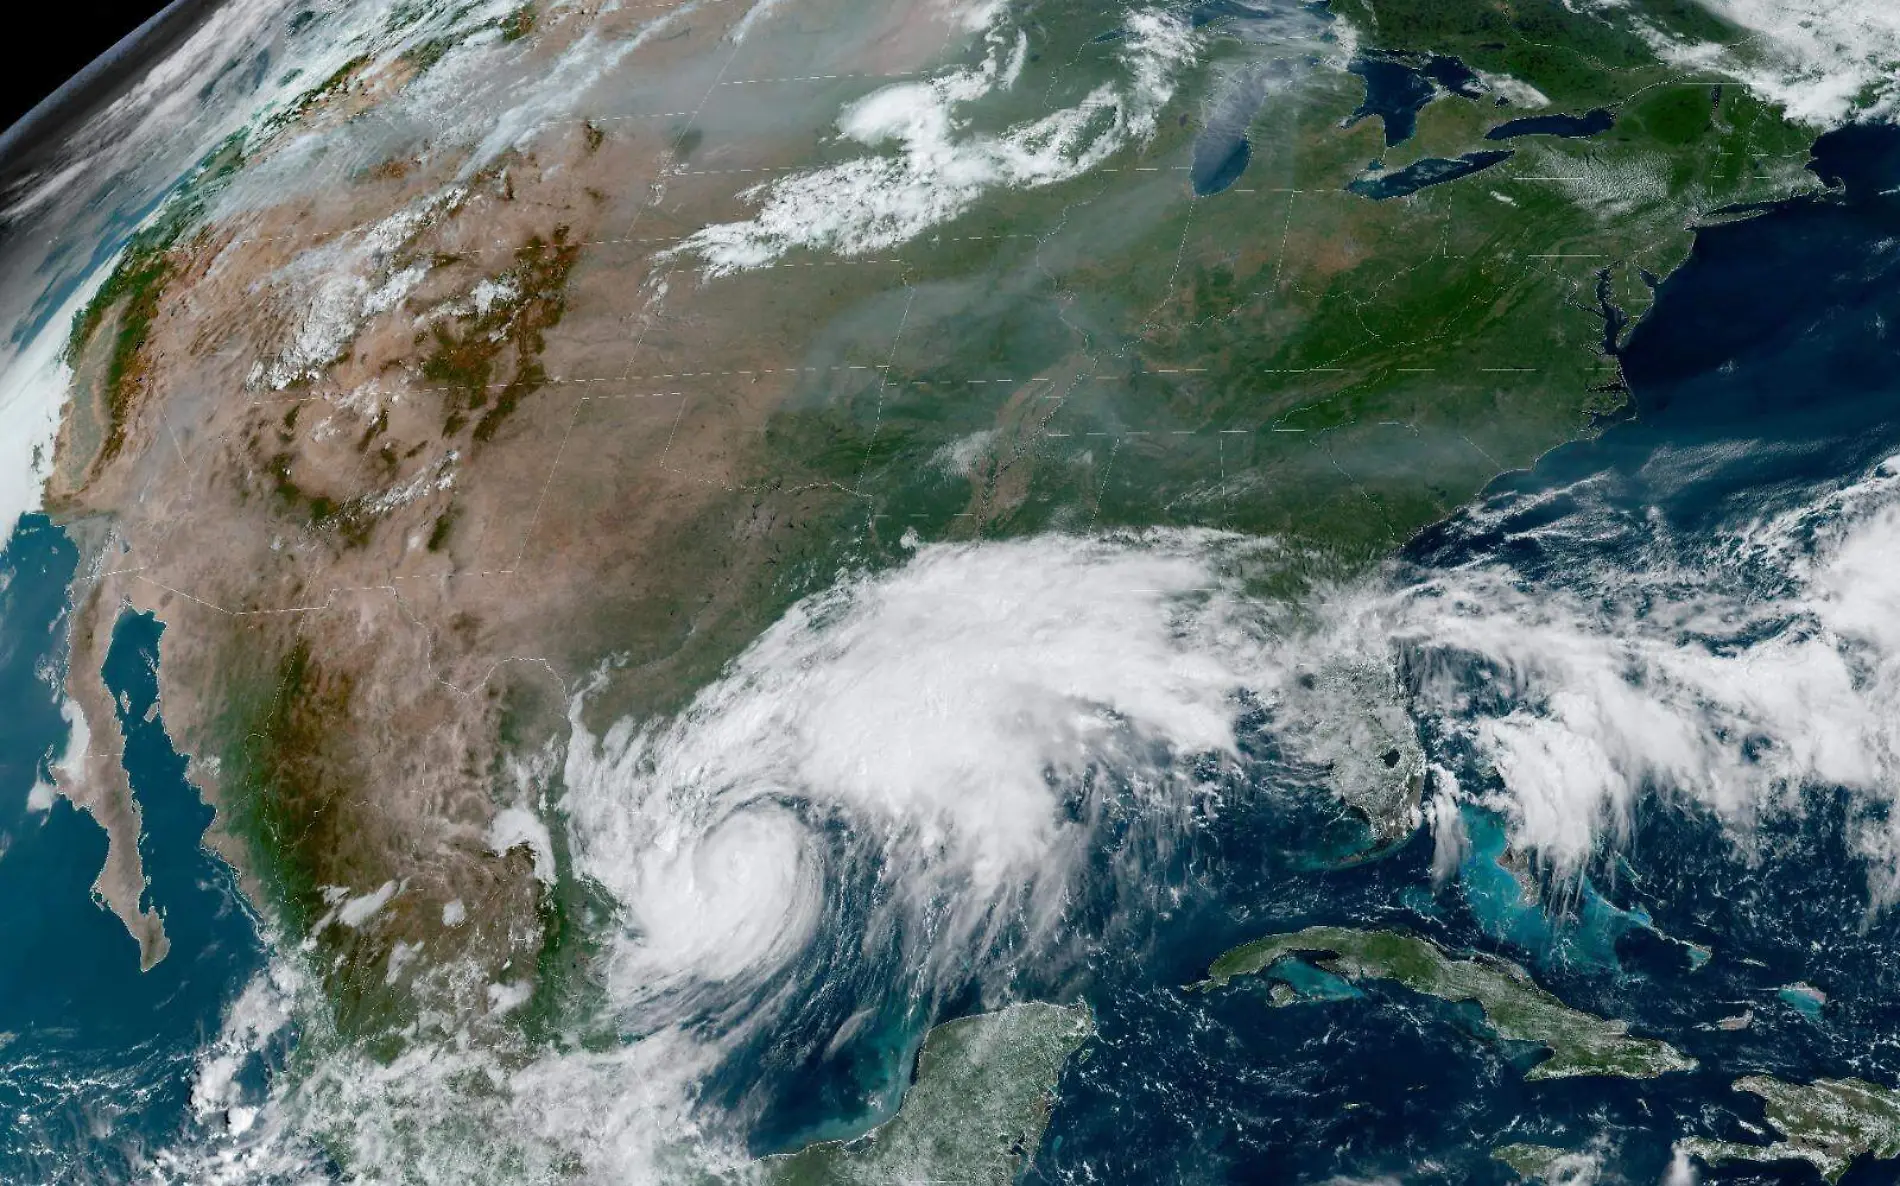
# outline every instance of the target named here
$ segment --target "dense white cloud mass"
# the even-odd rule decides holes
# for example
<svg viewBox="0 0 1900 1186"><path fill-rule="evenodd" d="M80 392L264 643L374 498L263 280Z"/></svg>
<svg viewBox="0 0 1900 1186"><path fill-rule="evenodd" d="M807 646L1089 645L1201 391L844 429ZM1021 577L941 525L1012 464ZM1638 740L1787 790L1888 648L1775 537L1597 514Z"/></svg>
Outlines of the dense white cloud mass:
<svg viewBox="0 0 1900 1186"><path fill-rule="evenodd" d="M857 255L893 247L962 214L993 190L1035 188L1082 175L1153 134L1159 112L1173 94L1176 73L1194 58L1199 40L1181 17L1154 9L1129 13L1121 57L1126 79L1099 85L1077 104L996 132L975 131L965 110L987 96L1013 87L1029 52L1027 35L994 23L986 34L987 52L980 64L881 89L846 107L837 123L840 136L875 151L837 165L803 171L752 188L742 195L761 207L752 219L706 226L685 240L676 251L703 260L710 275L764 266L798 248Z"/></svg>
<svg viewBox="0 0 1900 1186"><path fill-rule="evenodd" d="M783 984L814 948L870 944L872 926L901 936L919 979L977 974L1003 926L1027 947L1058 929L1104 808L1163 816L1205 790L1206 769L1247 769L1243 718L1361 802L1382 770L1431 772L1436 870L1448 877L1466 851L1459 804L1478 801L1509 817L1514 843L1566 877L1623 834L1640 796L1662 794L1744 835L1764 815L1797 810L1804 787L1846 787L1871 805L1892 802L1900 783L1900 465L1891 462L1831 497L1693 546L1664 541L1634 563L1538 587L1492 560L1327 591L1299 611L1246 598L1234 567L1269 546L1215 533L1174 531L921 546L900 567L852 574L792 607L676 716L587 729L585 697L574 703L563 773L565 842L524 806L502 811L486 842L499 852L527 846L544 881L556 883L556 849L610 906L602 1010L619 1044L492 1045L451 1018L423 1017L401 1057L379 1063L320 1032L324 1006L292 953L249 989L199 1059L193 1105L212 1139L159 1157L161 1178L195 1182L299 1180L324 1162L313 1134L360 1166L397 1165L414 1182L536 1181L575 1171L585 1180L656 1181L744 1155L708 1127L700 1087L737 1047L789 1009ZM1200 44L1185 20L1156 8L1127 15L1115 76L1070 107L996 127L981 117L1020 80L1030 43L984 9L981 61L879 89L842 110L835 129L860 155L749 189L753 218L702 228L679 249L714 274L762 266L798 249L858 254L891 248L965 212L988 194L1072 179L1145 142ZM1736 50L1660 42L1671 55L1731 72L1799 117L1822 125L1894 99L1900 13L1884 4L1704 0L1752 38ZM152 199L220 135L297 91L187 112L178 74L277 44L267 4L230 3L136 102L100 125L99 160L53 171L11 196L13 214L58 211L109 168L132 169L124 144L161 143L164 168L126 192ZM337 354L363 317L388 311L420 277L392 261L419 207L295 259L281 278L309 297L306 316L259 382L290 384ZM35 497L31 447L50 441L68 377L57 357L65 325L109 264L69 274L41 329L0 349L0 471L0 531ZM541 84L489 93L450 59L429 83L445 124L483 129L469 159L485 160L528 138L629 50L583 42ZM1876 905L1900 898L1900 829L1870 810L1857 826ZM296 1017L309 1060L260 1099L240 1074ZM397 882L335 906L334 925L369 929L402 891ZM528 1006L527 979L464 986L497 1013ZM877 918L852 918L838 905L851 878L876 882ZM967 472L991 442L972 435L936 459L946 471ZM307 57L310 75L362 48L352 32ZM288 148L268 168L290 171L305 160Z"/></svg>
<svg viewBox="0 0 1900 1186"><path fill-rule="evenodd" d="M1090 768L1105 767L1154 790L1177 777L1165 754L1235 753L1233 694L1246 682L1219 599L1206 596L1219 537L1172 533L1127 540L1053 537L1007 544L927 546L895 573L854 578L793 608L676 720L655 728L624 721L595 742L579 724L566 771L579 868L627 902L633 927L625 959L628 985L669 985L684 976L720 981L769 973L802 948L818 918L827 872L813 820L838 819L876 849L887 876L917 899L934 901L952 884L962 903L953 914L965 931L981 925L991 904L1039 879L1058 887L1085 829L1063 817L1063 798Z"/></svg>
<svg viewBox="0 0 1900 1186"><path fill-rule="evenodd" d="M1699 0L1703 6L1746 34L1746 40L1733 51L1706 44L1686 44L1658 38L1657 45L1678 62L1715 68L1734 75L1766 100L1784 106L1793 119L1817 126L1837 125L1860 111L1891 111L1900 94L1900 8L1884 0Z"/></svg>
<svg viewBox="0 0 1900 1186"><path fill-rule="evenodd" d="M695 1091L724 1058L799 1004L782 986L806 954L899 936L921 991L980 973L998 928L1026 923L1031 944L1061 921L1074 875L1108 799L1125 818L1187 799L1204 779L1194 761L1237 761L1238 694L1260 668L1262 638L1222 570L1234 556L1261 546L1212 533L1166 532L1101 538L1054 536L1002 544L925 545L897 570L852 576L794 606L672 721L618 723L597 739L587 733L577 701L564 781L573 870L605 890L619 911L607 952L607 1021L638 1039L605 1054L508 1049L434 1032L388 1067L341 1049L262 1109L234 1086L233 1064L276 1030L259 1020L297 1011L284 997L311 991L283 968L248 994L200 1070L200 1112L213 1123L230 1113L218 1143L171 1156L180 1181L248 1181L308 1158L307 1133L331 1133L369 1165L405 1165L418 1182L496 1181L493 1165L580 1165L599 1181L695 1180L706 1164L743 1158L705 1130ZM885 908L852 924L839 908L848 877L874 878ZM457 1085L473 1076L495 1084L477 1107ZM491 1001L514 1006L513 983L487 987Z"/></svg>
<svg viewBox="0 0 1900 1186"><path fill-rule="evenodd" d="M1900 577L1885 560L1900 550L1900 467L1890 460L1865 478L1818 502L1685 547L1656 525L1657 544L1634 565L1583 569L1566 588L1534 587L1490 560L1436 575L1411 591L1343 598L1339 605L1369 634L1413 650L1420 680L1413 711L1473 747L1491 784L1466 789L1513 817L1517 840L1561 871L1578 869L1604 837L1621 835L1637 796L1653 791L1705 809L1741 830L1765 813L1792 808L1804 787L1845 787L1881 803L1900 796ZM1861 837L1874 866L1876 901L1891 900L1897 884L1884 828ZM1477 699L1501 694L1509 710L1478 709Z"/></svg>
<svg viewBox="0 0 1900 1186"><path fill-rule="evenodd" d="M1438 868L1447 875L1465 853L1458 804L1477 801L1507 816L1515 843L1563 878L1618 839L1639 796L1661 794L1747 838L1761 819L1798 809L1804 787L1846 787L1866 804L1891 803L1900 784L1900 580L1885 559L1900 552L1900 461L1817 500L1708 539L1673 541L1658 523L1646 553L1597 571L1580 562L1553 588L1484 558L1419 574L1397 569L1294 610L1243 596L1241 574L1277 555L1269 546L1211 532L1169 532L922 546L899 568L851 575L793 607L675 717L588 731L575 704L564 801L573 867L614 902L603 1009L631 1044L603 1053L489 1049L439 1034L386 1067L341 1054L263 1110L230 1087L232 1054L290 1007L254 991L201 1071L201 1111L226 1110L226 1161L254 1168L298 1148L294 1135L343 1127L367 1162L411 1165L418 1181L480 1181L497 1140L525 1164L637 1168L657 1182L679 1165L738 1159L697 1101L701 1083L743 1044L798 1009L811 957L900 939L905 972L925 994L1058 931L1108 801L1120 817L1164 819L1223 770L1227 794L1261 776L1244 730L1260 729L1279 752L1336 775L1354 749L1381 748L1400 730L1431 765ZM1870 862L1874 903L1894 898L1900 840L1869 811L1856 838ZM454 1084L476 1074L504 1084L475 1116ZM1542 529L1580 539L1595 531L1585 516ZM851 913L866 877L878 886L870 915ZM512 982L485 987L500 1008L516 1004ZM1008 954L991 946L1003 919L1016 928ZM212 1181L200 1151L184 1166Z"/></svg>

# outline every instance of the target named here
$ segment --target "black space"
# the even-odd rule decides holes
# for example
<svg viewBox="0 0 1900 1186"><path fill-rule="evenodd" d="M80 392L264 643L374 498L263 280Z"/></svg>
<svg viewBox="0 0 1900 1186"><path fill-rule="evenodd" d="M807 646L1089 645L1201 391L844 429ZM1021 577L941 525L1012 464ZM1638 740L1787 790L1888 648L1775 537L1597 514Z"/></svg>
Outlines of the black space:
<svg viewBox="0 0 1900 1186"><path fill-rule="evenodd" d="M8 12L12 33L7 39L10 46L6 70L0 72L0 131L12 126L21 116L131 31L166 7L167 0L68 0L49 4L42 1L21 12Z"/></svg>

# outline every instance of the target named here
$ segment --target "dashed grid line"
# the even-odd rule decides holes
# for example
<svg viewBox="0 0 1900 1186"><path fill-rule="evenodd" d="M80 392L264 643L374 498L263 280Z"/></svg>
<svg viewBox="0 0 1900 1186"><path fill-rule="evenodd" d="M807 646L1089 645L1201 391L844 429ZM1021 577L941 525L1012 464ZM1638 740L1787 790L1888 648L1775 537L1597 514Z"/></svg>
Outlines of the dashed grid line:
<svg viewBox="0 0 1900 1186"><path fill-rule="evenodd" d="M394 589L398 582L513 576L533 538L535 527L584 406L591 400L674 399L681 401L660 457L662 468L685 474L665 463L693 396L678 390L634 390L621 392L582 394L575 401L572 416L555 452L514 563L510 567L396 577L385 583L332 589L321 605L271 610L233 611L152 581L154 585L199 604L235 616L313 612L329 608L335 597L353 592ZM884 393L893 385L923 388L951 385L954 381L894 380L891 373L909 312L908 302L891 347L891 360L879 365L853 364L825 367L814 366L693 371L610 377L558 377L547 380L550 385L593 385L776 375L800 375L844 371L876 371L878 376L878 419L881 423ZM689 112L642 113L600 117L590 120L549 120L535 127L649 119L683 119L687 121L667 151L673 159L716 88L724 87L866 78L862 75L810 75L779 78L715 79L697 107ZM1266 432L1298 434L1306 429L1264 424L1254 427L1153 430L1089 431L1082 436L1114 439L1116 451L1124 440L1164 436L1177 439L1216 434L1224 445L1224 436ZM1206 373L1207 367L1158 367L1127 375L1035 376L1025 379L1001 376L963 380L969 384L1020 384L1136 381L1147 375L1189 375ZM772 167L661 171L660 176L703 176L778 173L799 170L810 166ZM900 259L792 262L764 265L760 269L803 267L836 267L862 264L903 265ZM617 238L579 241L571 245L588 247L679 242L679 238L640 238L629 235ZM1141 173L1188 172L1192 166L1153 166L1101 167L1097 173ZM1264 373L1325 375L1349 373L1342 367L1309 367L1301 368L1263 368ZM1033 238L1037 236L1000 234L947 237L921 241L931 243ZM1288 194L1288 230L1292 219L1294 199L1308 189L1276 188L1264 192ZM1098 494L1096 512L1100 512L1100 496L1110 482L1116 454L1111 450ZM1480 373L1530 373L1536 369L1525 367L1483 367ZM387 393L391 395L448 392L458 388L434 387ZM1280 256L1276 263L1276 287L1285 258L1286 232L1284 228ZM1065 439L1074 435L1068 432L1044 431L1036 435L1046 439ZM344 393L295 397L297 401L340 398ZM1526 177L1519 180L1576 181L1582 178ZM1401 373L1430 373L1436 368L1395 368ZM628 230L637 226L647 207L637 210ZM1597 258L1552 254L1530 258ZM721 77L735 56L729 53L720 73ZM486 384L488 390L505 389L506 383ZM867 466L877 430L874 424L873 443L866 446ZM681 5L665 4L640 7L675 8ZM1256 189L1246 188L1234 192L1254 194ZM865 469L861 465L858 482L861 487ZM508 246L507 241L496 239L494 246ZM899 78L907 75L869 76ZM296 235L275 236L289 240Z"/></svg>
<svg viewBox="0 0 1900 1186"><path fill-rule="evenodd" d="M877 404L872 427L853 487L854 491L861 494L864 477L870 465L870 460L882 422L885 396L889 385L890 371L895 362L915 301L916 289L906 281L906 302L888 352L886 363L878 368Z"/></svg>
<svg viewBox="0 0 1900 1186"><path fill-rule="evenodd" d="M533 541L543 505L557 475L570 438L587 400L583 397L576 401L569 423L546 475L535 508L523 533L511 571L519 565ZM680 127L666 151L666 160L658 171L661 176L680 159L680 150L705 107L721 84L740 50L741 42L734 40L718 71ZM637 209L626 229L626 235L631 236L647 212L659 204L661 196L656 187L649 202ZM635 340L631 356L636 356L644 343L649 322ZM681 416L687 401L682 397ZM668 450L673 439L669 435Z"/></svg>
<svg viewBox="0 0 1900 1186"><path fill-rule="evenodd" d="M340 596L365 592L399 593L401 583L513 578L518 572L583 407L591 401L676 399L680 401L659 459L660 467L687 479L715 484L666 462L693 397L682 389L644 390L580 395L545 478L519 550L509 567L411 574L361 586L337 586L326 592L323 602L270 609L234 609L210 601L146 575L146 565L99 573L99 578L122 576L136 579L212 611L235 618L278 616L329 611ZM892 385L924 388L961 386L976 382L1017 384L1132 381L1148 375L1205 374L1208 368L1153 368L1127 375L1000 377L956 381L892 380L893 360L878 364L843 364L671 372L627 378L632 381L751 377L766 375L804 376L846 372L877 373L881 397ZM1264 433L1300 435L1310 430L1269 422L1239 427L1152 430L1131 428L1076 432L1045 429L1034 434L1037 439L1054 441L1081 438L1113 443L1103 478L1103 491L1110 478L1114 461L1123 443L1159 438L1178 441L1215 436L1219 448L1221 472L1225 475L1225 437ZM1482 367L1480 373L1515 374L1536 373L1537 367ZM1277 373L1343 373L1347 368L1276 368ZM620 381L606 377L580 379L554 378L552 384L594 384ZM907 317L901 319L890 349L894 361ZM299 401L335 398L344 393L296 397ZM1435 368L1391 368L1408 373L1431 373ZM1411 428L1399 421L1380 421L1383 426ZM839 488L863 498L861 488ZM743 484L729 489L752 488ZM976 517L972 512L957 517Z"/></svg>
<svg viewBox="0 0 1900 1186"><path fill-rule="evenodd" d="M479 250L500 249L518 252L552 250L558 247L596 247L635 244L674 244L681 241L677 236L642 238L629 237L585 240L570 240L562 244L545 243L540 245L517 244L501 237L480 245ZM231 240L226 247L241 247L264 243L303 239L308 236L292 233L279 235L247 237ZM310 240L309 245L312 249L331 245L332 239Z"/></svg>
<svg viewBox="0 0 1900 1186"><path fill-rule="evenodd" d="M811 167L806 165L787 165L785 166L770 166L740 167L713 169L693 169L675 168L666 175L674 177L765 174L803 171Z"/></svg>
<svg viewBox="0 0 1900 1186"><path fill-rule="evenodd" d="M526 126L526 131L530 133L541 131L548 128L569 126L588 127L603 124L658 119L689 118L692 113L681 111L637 112L590 116L566 116L539 121Z"/></svg>
<svg viewBox="0 0 1900 1186"><path fill-rule="evenodd" d="M1210 373L1207 367L1155 367L1124 374L995 376L940 380L923 378L888 380L895 363L866 363L718 369L604 376L550 376L543 381L547 387L617 383L648 383L698 379L743 378L776 375L814 375L845 372L879 372L881 381L919 389L958 388L973 385L1022 385L1073 383L1128 383L1154 376L1200 375ZM393 397L455 393L469 388L445 385L370 392L336 390L291 396L261 397L247 401L251 407L313 402L335 402L360 396ZM1258 374L1325 375L1354 373L1354 368L1331 366L1253 368ZM1489 366L1474 368L1474 374L1537 374L1541 368L1522 366ZM1405 374L1435 374L1441 367L1393 367L1373 369ZM483 384L481 390L499 391L511 386L506 381ZM678 392L654 392L655 396Z"/></svg>
<svg viewBox="0 0 1900 1186"><path fill-rule="evenodd" d="M912 71L887 74L867 74L852 72L807 75L803 76L757 77L722 81L716 85L723 87L791 83L815 81L857 80L870 81L896 80L921 76L921 72Z"/></svg>

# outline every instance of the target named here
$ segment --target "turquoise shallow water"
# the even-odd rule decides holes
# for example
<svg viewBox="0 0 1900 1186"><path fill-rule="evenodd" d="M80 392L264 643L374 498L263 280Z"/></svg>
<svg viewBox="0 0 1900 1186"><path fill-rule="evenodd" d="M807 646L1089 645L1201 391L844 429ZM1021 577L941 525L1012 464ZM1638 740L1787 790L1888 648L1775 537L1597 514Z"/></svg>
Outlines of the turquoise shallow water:
<svg viewBox="0 0 1900 1186"><path fill-rule="evenodd" d="M89 889L107 849L103 830L64 800L33 795L69 742L59 686L68 616L67 587L78 558L64 534L41 517L28 517L0 557L0 877L0 951L0 1113L0 1182L126 1180L153 1149L166 1145L191 1123L190 1092L196 1056L239 991L263 967L264 947L227 867L200 844L211 814L185 779L185 761L173 750L157 708L157 644L163 628L152 616L125 614L118 620L104 671L126 736L123 761L145 810L141 848L148 876L147 901L164 915L172 953L147 974L139 972L137 947L118 921L94 902Z"/></svg>
<svg viewBox="0 0 1900 1186"><path fill-rule="evenodd" d="M1100 1031L1067 1072L1034 1182L1510 1182L1489 1151L1507 1140L1614 1148L1620 1182L1661 1182L1682 1134L1762 1141L1760 1105L1729 1088L1739 1074L1858 1076L1900 1085L1900 913L1868 911L1866 860L1853 845L1873 810L1843 788L1809 787L1801 815L1767 821L1751 837L1773 860L1736 849L1715 818L1677 796L1645 793L1631 806L1626 853L1532 900L1525 861L1509 853L1499 818L1472 808L1463 815L1470 854L1446 882L1427 836L1368 857L1363 835L1307 771L1278 753L1264 719L1246 729L1245 758L1219 787L1219 813L1165 847L1116 822L1076 876L1073 925L1091 936L1066 963L1022 967L1013 996L1089 1000ZM1900 393L1886 327L1900 321L1899 137L1860 131L1834 139L1822 171L1842 192L1701 233L1695 260L1671 278L1627 352L1638 417L1501 481L1478 508L1413 541L1399 572L1422 581L1467 563L1506 565L1527 589L1580 596L1657 571L1656 548L1696 587L1735 573L1719 546L1726 530L1816 498L1900 447ZM254 922L200 839L208 819L156 714L158 621L122 615L104 671L127 735L123 759L147 811L142 851L174 945L169 960L141 976L132 943L86 892L105 850L99 829L62 803L33 801L69 731L59 712L58 670L74 551L58 530L34 520L0 558L0 929L0 1182L129 1180L145 1154L194 1126L189 1096L198 1053L264 958ZM1561 998L1667 1040L1701 1061L1700 1069L1653 1080L1524 1081L1537 1051L1497 1041L1468 1006L1450 1006L1383 984L1345 985L1317 970L1296 982L1306 1004L1268 1010L1259 991L1184 992L1233 943L1314 923L1399 928L1527 964ZM881 890L873 870L840 891L838 934L871 933L886 945L814 944L799 972L812 1003L795 1023L744 1051L709 1089L741 1100L763 1080L785 1101L757 1125L762 1151L855 1131L867 1113L893 1107L927 1013L903 996L905 944L873 926ZM1459 720L1424 720L1429 748L1471 787L1501 789L1457 744ZM1711 1171L1704 1181L1811 1183L1812 1171L1789 1165ZM1775 620L1758 635L1689 640L1705 649L1756 647L1789 627ZM1892 1183L1894 1165L1865 1160L1844 1182ZM1489 691L1474 711L1541 710ZM1474 689L1486 671L1436 657ZM1656 465L1693 447L1708 465ZM982 1007L975 987L943 1013Z"/></svg>
<svg viewBox="0 0 1900 1186"><path fill-rule="evenodd" d="M1523 803L1470 739L1481 721L1545 719L1552 710L1543 688L1429 635L1399 655L1409 688L1449 680L1459 699L1420 696L1414 716L1428 760L1476 799L1462 814L1465 849L1452 877L1424 834L1375 859L1315 869L1297 825L1298 797L1269 794L1286 774L1267 768L1255 786L1232 790L1202 852L1150 873L1187 888L1163 926L1103 946L1088 969L1099 1034L1068 1073L1032 1183L1516 1183L1491 1150L1522 1141L1603 1155L1599 1186L1674 1181L1674 1142L1688 1135L1767 1145L1763 1106L1730 1085L1754 1073L1796 1082L1853 1076L1893 1088L1900 1075L1900 911L1868 907L1891 856L1861 847L1868 828L1893 820L1888 782L1868 793L1809 776L1786 808L1732 827L1670 774L1645 774L1611 845L1577 877L1541 878L1534 853L1510 853L1505 821L1475 805ZM1900 464L1900 374L1890 328L1900 320L1900 129L1858 126L1820 139L1814 171L1834 189L1699 232L1693 257L1661 284L1655 308L1622 346L1635 416L1497 482L1475 505L1408 544L1394 577L1425 591L1475 567L1504 575L1540 609L1566 605L1609 646L1645 637L1685 663L1797 645L1807 620L1795 612L1655 629L1674 605L1776 605L1848 522L1836 495ZM1267 1009L1256 985L1205 994L1182 991L1234 943L1315 924L1394 928L1518 962L1559 999L1670 1043L1700 1066L1651 1080L1526 1081L1537 1054L1491 1035L1471 1011L1368 980L1353 999L1307 991L1294 1007ZM1695 1182L1808 1185L1822 1179L1804 1162L1698 1167ZM1851 580L1891 622L1891 546ZM1862 1156L1840 1180L1843 1186L1892 1186L1900 1163ZM1763 760L1777 727L1772 717L1758 731L1727 734L1748 763ZM1867 657L1867 680L1892 669L1884 651ZM1632 688L1656 668L1617 665ZM1772 668L1746 678L1772 693Z"/></svg>
<svg viewBox="0 0 1900 1186"><path fill-rule="evenodd" d="M1509 839L1503 819L1491 812L1467 805L1460 810L1471 847L1457 874L1465 901L1486 935L1533 954L1536 959L1614 970L1620 967L1616 944L1632 931L1649 929L1652 921L1641 906L1623 909L1608 900L1588 878L1568 890L1574 900L1563 902L1555 913L1539 900L1540 889L1533 877L1509 865Z"/></svg>

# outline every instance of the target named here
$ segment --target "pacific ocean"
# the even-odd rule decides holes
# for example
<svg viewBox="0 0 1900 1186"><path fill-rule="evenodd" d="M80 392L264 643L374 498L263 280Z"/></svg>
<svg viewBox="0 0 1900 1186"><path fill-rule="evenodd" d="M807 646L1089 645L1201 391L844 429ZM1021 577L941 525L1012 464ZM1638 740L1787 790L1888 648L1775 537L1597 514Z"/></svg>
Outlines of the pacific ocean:
<svg viewBox="0 0 1900 1186"><path fill-rule="evenodd" d="M0 1181L130 1181L154 1151L174 1143L192 1126L191 1091L199 1053L218 1032L230 1003L265 964L257 922L239 895L230 869L200 843L212 815L185 777L185 764L166 735L157 703L158 621L127 612L118 619L104 672L126 741L122 758L144 812L141 853L148 878L147 903L161 910L172 946L168 958L141 974L137 946L119 922L92 899L91 885L106 855L105 833L87 816L50 791L54 765L66 753L72 729L61 710L71 580L79 557L63 531L39 515L25 517L0 556L0 719L0 911L0 1116Z"/></svg>

